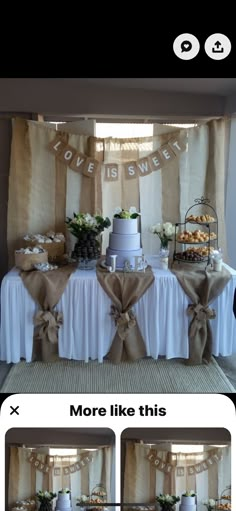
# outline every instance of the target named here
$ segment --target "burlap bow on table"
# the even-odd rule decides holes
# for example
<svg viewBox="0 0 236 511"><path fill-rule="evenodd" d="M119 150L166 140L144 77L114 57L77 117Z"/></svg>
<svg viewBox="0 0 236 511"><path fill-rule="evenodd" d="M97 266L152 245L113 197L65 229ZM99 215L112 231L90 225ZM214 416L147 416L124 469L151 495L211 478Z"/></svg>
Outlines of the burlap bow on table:
<svg viewBox="0 0 236 511"><path fill-rule="evenodd" d="M35 324L32 360L54 361L58 359L58 331L63 322L63 313L53 310L60 299L63 292L71 275L76 269L76 265L68 265L54 270L46 272L34 271L26 272L22 271L20 274L24 284L33 299L39 304L41 308L36 314L34 318L34 326Z"/></svg>
<svg viewBox="0 0 236 511"><path fill-rule="evenodd" d="M192 302L187 309L187 314L192 316L188 331L189 339L189 358L185 363L189 365L196 365L204 363L209 363L212 353L212 332L209 320L215 319L216 315L215 310L208 307L221 293L231 278L231 274L224 266L221 272L215 272L209 267L205 268L205 265L196 266L196 264L187 264L181 263L172 268L172 272L176 275L179 283Z"/></svg>
<svg viewBox="0 0 236 511"><path fill-rule="evenodd" d="M140 272L132 272L128 273L122 272L118 272L110 273L97 266L97 277L100 284L112 301L111 314L114 318L117 329L107 358L114 363L118 363L125 360L135 361L146 356L146 348L137 321L133 312L132 307L148 289L154 281L154 274L149 266L144 273Z"/></svg>
<svg viewBox="0 0 236 511"><path fill-rule="evenodd" d="M63 317L62 313L56 312L45 311L39 310L36 314L34 318L34 323L36 327L39 327L38 333L38 337L43 340L51 342L52 344L56 344L58 341L58 331L60 327L63 323Z"/></svg>

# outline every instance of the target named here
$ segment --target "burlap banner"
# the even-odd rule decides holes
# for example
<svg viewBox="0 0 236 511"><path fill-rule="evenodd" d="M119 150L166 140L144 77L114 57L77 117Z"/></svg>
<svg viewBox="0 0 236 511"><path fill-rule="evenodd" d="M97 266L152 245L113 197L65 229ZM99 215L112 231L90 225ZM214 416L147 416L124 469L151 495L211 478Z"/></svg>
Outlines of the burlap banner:
<svg viewBox="0 0 236 511"><path fill-rule="evenodd" d="M205 460L197 464L190 466L187 467L188 472L188 476L189 475L197 474L209 469L214 463L218 463L222 458L222 452L221 450L217 450L219 451L215 453L210 456Z"/></svg>
<svg viewBox="0 0 236 511"><path fill-rule="evenodd" d="M186 143L177 136L170 139L170 140L153 153L136 161L128 161L123 164L126 179L136 179L147 175L164 167L186 149ZM93 178L100 168L101 163L95 159L87 156L77 151L71 146L65 143L60 135L57 135L53 141L47 146L49 151L52 152L57 159L64 163L73 170L89 177ZM119 177L119 167L117 163L104 163L104 167L105 171L104 176L104 181L117 181Z"/></svg>
<svg viewBox="0 0 236 511"><path fill-rule="evenodd" d="M50 470L54 469L54 475L60 475L62 470L64 475L66 475L79 471L93 461L93 457L90 454L84 457L72 464L67 466L63 466L62 468L58 467L54 467L54 461L52 461L50 465L39 460L38 458L38 454L36 452L32 454L30 453L27 457L27 461L33 465L36 469L44 473L48 473ZM50 456L50 460L53 460L53 457Z"/></svg>
<svg viewBox="0 0 236 511"><path fill-rule="evenodd" d="M44 473L49 473L52 467L47 464L42 462L37 458L37 454L36 453L28 455L27 460L30 463L38 470Z"/></svg>
<svg viewBox="0 0 236 511"><path fill-rule="evenodd" d="M150 462L153 465L159 470L166 473L171 473L174 468L176 468L176 476L183 476L185 472L185 467L181 466L176 466L177 464L179 454L167 453L168 463L163 461L162 459L157 456L156 451L151 449L148 454L147 458ZM206 459L201 462L194 465L190 465L186 467L188 475L192 475L197 474L209 469L214 463L218 463L222 458L222 449L218 449L213 451L210 451L209 455ZM195 453L182 454L180 453L181 456L185 456L188 458L194 457Z"/></svg>
<svg viewBox="0 0 236 511"><path fill-rule="evenodd" d="M149 451L151 452L148 454L147 458L151 463L153 465L159 470L166 473L171 473L174 467L170 464L165 462L160 458L156 455L155 455L153 451Z"/></svg>

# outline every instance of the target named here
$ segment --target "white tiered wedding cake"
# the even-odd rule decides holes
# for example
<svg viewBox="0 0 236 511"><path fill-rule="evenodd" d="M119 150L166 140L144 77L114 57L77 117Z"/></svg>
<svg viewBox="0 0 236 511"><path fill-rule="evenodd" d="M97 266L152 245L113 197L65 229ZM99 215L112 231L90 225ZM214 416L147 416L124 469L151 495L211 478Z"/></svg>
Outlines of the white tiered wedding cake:
<svg viewBox="0 0 236 511"><path fill-rule="evenodd" d="M71 495L70 491L64 490L62 488L62 490L58 492L58 496L57 498L55 511L71 511L72 509L71 499Z"/></svg>
<svg viewBox="0 0 236 511"><path fill-rule="evenodd" d="M138 231L138 218L113 218L113 229L111 233L109 233L109 245L106 251L106 263L109 267L111 264L111 260L110 256L117 255L116 264L116 268L123 268L126 260L129 262L131 266L135 267L135 256L142 256L142 250L141 245L140 234Z"/></svg>
<svg viewBox="0 0 236 511"><path fill-rule="evenodd" d="M181 500L181 505L180 503L179 511L196 511L197 508L196 503L196 496L188 496L182 495Z"/></svg>

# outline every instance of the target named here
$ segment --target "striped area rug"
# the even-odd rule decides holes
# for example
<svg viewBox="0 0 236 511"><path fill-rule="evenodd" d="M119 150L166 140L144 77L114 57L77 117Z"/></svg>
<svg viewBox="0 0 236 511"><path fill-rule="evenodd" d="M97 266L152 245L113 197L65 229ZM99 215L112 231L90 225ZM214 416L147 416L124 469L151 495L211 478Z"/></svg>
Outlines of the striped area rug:
<svg viewBox="0 0 236 511"><path fill-rule="evenodd" d="M105 361L101 364L95 361L87 363L63 359L54 363L36 362L32 363L20 362L12 367L1 389L1 393L235 393L234 388L213 358L209 365L195 366L185 366L182 359L173 359L169 360L163 359L155 360L148 358L136 362L130 363L124 362L118 365Z"/></svg>

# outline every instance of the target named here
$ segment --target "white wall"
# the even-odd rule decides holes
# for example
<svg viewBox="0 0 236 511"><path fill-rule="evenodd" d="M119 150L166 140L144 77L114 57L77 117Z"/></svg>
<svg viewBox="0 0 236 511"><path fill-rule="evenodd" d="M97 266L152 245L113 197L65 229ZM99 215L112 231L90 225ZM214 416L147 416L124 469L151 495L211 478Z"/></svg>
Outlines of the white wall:
<svg viewBox="0 0 236 511"><path fill-rule="evenodd" d="M235 221L236 215L236 117L231 119L230 136L229 156L228 167L227 179L226 188L226 231L228 247L228 261L230 266L236 269L236 219Z"/></svg>

